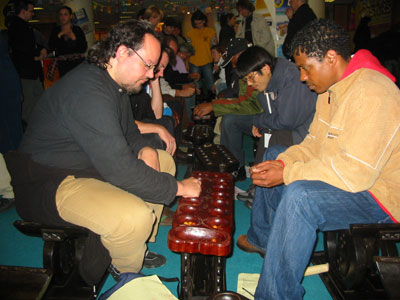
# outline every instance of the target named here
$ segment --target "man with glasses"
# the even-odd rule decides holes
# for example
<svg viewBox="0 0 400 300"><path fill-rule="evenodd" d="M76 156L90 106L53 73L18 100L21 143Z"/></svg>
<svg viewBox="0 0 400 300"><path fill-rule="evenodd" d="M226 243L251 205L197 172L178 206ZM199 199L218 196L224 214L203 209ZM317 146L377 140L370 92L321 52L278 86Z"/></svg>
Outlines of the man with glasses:
<svg viewBox="0 0 400 300"><path fill-rule="evenodd" d="M85 259L80 266L81 275L88 284L97 283L110 263L121 272L139 272L142 267L153 268L165 264L165 259L160 255L147 251L147 241L154 241L163 206L171 203L176 196L197 197L200 192L200 182L193 178L178 181L174 178L175 166L171 155L164 151L154 149L140 133L134 121L129 100L129 95L140 91L143 84L154 77L154 71L159 61L161 50L160 43L149 23L141 21L132 21L115 26L106 39L95 44L89 51L87 61L75 68L44 93L37 105L17 153L10 153L6 159L12 177L16 200L17 211L23 219L52 225L72 224L88 228L90 232L88 241L93 242L84 249L92 252L82 254Z"/></svg>

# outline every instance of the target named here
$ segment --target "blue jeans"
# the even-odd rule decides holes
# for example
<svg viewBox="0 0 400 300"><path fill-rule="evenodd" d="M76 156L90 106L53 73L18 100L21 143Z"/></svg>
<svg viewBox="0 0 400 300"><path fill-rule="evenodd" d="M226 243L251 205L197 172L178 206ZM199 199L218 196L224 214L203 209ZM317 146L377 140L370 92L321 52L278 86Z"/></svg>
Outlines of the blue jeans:
<svg viewBox="0 0 400 300"><path fill-rule="evenodd" d="M244 166L245 162L245 157L243 147L243 134L246 134L252 136L251 130L252 128L252 121L253 115L235 115L227 114L222 117L221 128L221 144L225 146L240 162L240 166Z"/></svg>
<svg viewBox="0 0 400 300"><path fill-rule="evenodd" d="M317 230L326 231L350 228L348 224L361 223L392 223L391 219L379 206L370 194L366 191L355 193L347 192L320 181L302 181L294 182L288 185L282 185L271 188L265 188L257 187L253 204L250 227L247 238L250 243L266 251L264 262L255 295L255 299L260 300L285 299L302 299L304 292L301 282L305 270L309 263L316 239ZM287 147L275 146L267 149L263 160L274 160L278 154L284 151Z"/></svg>
<svg viewBox="0 0 400 300"><path fill-rule="evenodd" d="M190 97L188 97L184 98L185 102L185 105L187 117L190 123L192 120L193 108L195 107L196 99L196 94L195 94Z"/></svg>
<svg viewBox="0 0 400 300"><path fill-rule="evenodd" d="M212 63L201 66L196 66L192 64L190 64L190 72L193 73L200 73L202 79L204 79L206 89L211 92L212 90L213 85L214 81L212 70Z"/></svg>

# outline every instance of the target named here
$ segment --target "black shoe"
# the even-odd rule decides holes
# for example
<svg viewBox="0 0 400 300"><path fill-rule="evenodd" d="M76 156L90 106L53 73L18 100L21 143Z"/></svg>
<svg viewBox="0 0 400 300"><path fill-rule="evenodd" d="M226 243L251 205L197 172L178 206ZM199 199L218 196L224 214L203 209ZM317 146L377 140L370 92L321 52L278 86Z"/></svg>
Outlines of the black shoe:
<svg viewBox="0 0 400 300"><path fill-rule="evenodd" d="M175 152L175 158L176 162L185 163L189 162L188 161L188 156L187 152L185 152L181 150L178 147Z"/></svg>
<svg viewBox="0 0 400 300"><path fill-rule="evenodd" d="M246 179L247 178L246 175L245 167L243 166L241 167L236 171L232 172L232 174L234 178L235 181L242 181Z"/></svg>
<svg viewBox="0 0 400 300"><path fill-rule="evenodd" d="M157 268L162 266L165 264L167 260L166 259L163 255L155 253L156 252L147 251L144 258L143 268Z"/></svg>

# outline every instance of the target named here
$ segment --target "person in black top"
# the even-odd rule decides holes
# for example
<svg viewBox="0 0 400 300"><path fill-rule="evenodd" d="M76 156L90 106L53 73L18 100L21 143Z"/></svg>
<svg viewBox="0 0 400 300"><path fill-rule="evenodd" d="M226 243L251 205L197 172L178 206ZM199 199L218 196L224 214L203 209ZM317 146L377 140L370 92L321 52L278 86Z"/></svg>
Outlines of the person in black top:
<svg viewBox="0 0 400 300"><path fill-rule="evenodd" d="M43 72L40 61L47 56L47 49L37 43L33 29L28 22L34 15L34 3L26 0L16 0L14 3L14 9L15 15L7 21L8 25L9 46L11 53L11 57L17 71L21 80L23 91L22 120L27 123L36 104L43 91L43 86L41 82L43 78Z"/></svg>
<svg viewBox="0 0 400 300"><path fill-rule="evenodd" d="M5 156L12 179L18 213L24 220L53 225L73 224L89 229L94 244L84 250L96 249L96 253L82 253L88 259L80 265L80 275L90 285L98 282L111 262L121 272L139 272L142 267L156 267L166 262L164 257L147 251L147 242L155 240L163 206L171 203L176 196L195 197L199 196L201 185L197 179L189 178L178 182L173 175L176 168L171 155L162 150L155 150L141 134L133 119L129 96L140 91L144 83L153 78L161 53L161 46L156 34L148 22L132 20L115 26L107 38L97 43L89 50L87 60L58 81L43 94L35 109L18 151Z"/></svg>
<svg viewBox="0 0 400 300"><path fill-rule="evenodd" d="M60 77L64 76L69 71L75 67L83 61L84 61L84 54L87 49L87 42L84 33L80 27L72 24L73 16L71 7L63 6L58 11L59 21L60 25L56 26L52 31L49 42L49 46L51 50L55 51L56 56L63 56L63 59L58 60L58 65Z"/></svg>
<svg viewBox="0 0 400 300"><path fill-rule="evenodd" d="M308 4L308 0L290 0L290 7L287 9L286 13L289 19L289 22L286 36L282 47L285 57L293 61L294 61L291 55L290 48L291 42L296 33L301 29L308 23L316 18L315 14Z"/></svg>
<svg viewBox="0 0 400 300"><path fill-rule="evenodd" d="M221 28L219 34L219 44L225 47L226 48L231 38L235 38L235 33L234 26L236 23L236 17L233 13L229 13L221 15L220 20L220 24Z"/></svg>

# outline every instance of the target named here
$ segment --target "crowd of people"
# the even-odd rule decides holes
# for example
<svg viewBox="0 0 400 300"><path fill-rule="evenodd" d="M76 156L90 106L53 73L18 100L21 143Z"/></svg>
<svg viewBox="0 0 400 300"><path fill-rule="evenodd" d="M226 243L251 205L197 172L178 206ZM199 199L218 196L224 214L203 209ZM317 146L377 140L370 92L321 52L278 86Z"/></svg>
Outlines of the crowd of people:
<svg viewBox="0 0 400 300"><path fill-rule="evenodd" d="M237 244L242 251L259 253L265 259L254 299L301 299L304 293L301 282L311 255L317 232L347 228L351 223L395 223L400 219L400 201L395 191L399 187L400 133L400 94L395 78L369 51L362 49L351 56L348 33L331 21L317 18L305 0L292 0L287 13L289 20L288 34L283 45L284 57L275 57L275 44L268 24L249 0L239 0L236 5L237 14L227 13L221 17L219 34L208 22L207 16L199 9L191 15L191 30L182 35L182 25L176 17L164 16L163 11L152 5L139 12L136 19L114 26L107 37L88 48L84 32L74 24L72 9L64 5L58 10L59 21L46 44L28 22L34 14L34 4L27 0L14 0L13 15L7 17L8 39L2 32L0 43L10 84L0 90L11 104L4 119L14 127L2 138L0 168L10 171L0 180L12 183L1 198L3 207L9 207L15 194L17 212L24 220L53 225L76 225L89 229L91 249L98 249L82 262L81 276L89 284L96 284L107 268L117 274L165 265L164 255L148 251L146 243L155 241L159 225L170 225L174 214L168 208L179 196L198 197L201 191L201 181L190 177L179 181L175 178L176 164L186 160L186 155L181 145L186 143L184 133L195 118L213 114L217 119L215 130L220 136L220 141L241 163L234 175L236 181L246 179L243 135L252 136L258 143L254 162L250 169L252 184L247 192L238 196L251 208L251 223L247 234L239 237ZM40 62L51 53L70 58L59 62L60 79L49 89L43 90L43 71ZM156 30L163 20L161 32Z"/></svg>

